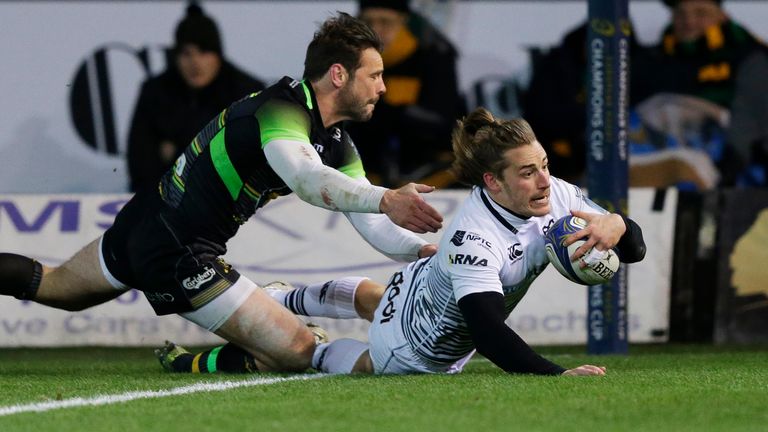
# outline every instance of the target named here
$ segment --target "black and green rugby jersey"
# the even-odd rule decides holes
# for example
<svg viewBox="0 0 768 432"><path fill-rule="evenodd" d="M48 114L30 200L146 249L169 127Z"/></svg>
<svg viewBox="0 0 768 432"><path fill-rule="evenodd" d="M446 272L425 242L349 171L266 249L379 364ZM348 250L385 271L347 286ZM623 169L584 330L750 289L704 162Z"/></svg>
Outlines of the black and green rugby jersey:
<svg viewBox="0 0 768 432"><path fill-rule="evenodd" d="M365 175L357 150L341 124L324 129L313 90L308 83L286 77L259 93L254 93L234 103L206 126L193 140L171 169L162 178L159 185L160 196L167 205L162 211L164 218L173 228L182 243L193 242L213 243L223 249L225 244L256 211L272 199L292 192L268 164L263 149L266 144L275 139L288 139L312 144L324 164L355 178Z"/></svg>

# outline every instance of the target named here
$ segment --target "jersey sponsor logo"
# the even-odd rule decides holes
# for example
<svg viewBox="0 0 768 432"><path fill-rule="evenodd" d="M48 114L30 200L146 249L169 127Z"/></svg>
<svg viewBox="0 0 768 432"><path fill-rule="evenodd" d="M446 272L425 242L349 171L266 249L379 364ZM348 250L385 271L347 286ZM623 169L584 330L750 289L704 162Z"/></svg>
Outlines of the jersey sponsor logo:
<svg viewBox="0 0 768 432"><path fill-rule="evenodd" d="M487 259L483 258L481 259L476 256L472 255L464 254L454 254L456 255L449 254L448 256L450 264L468 265L479 266L487 266Z"/></svg>
<svg viewBox="0 0 768 432"><path fill-rule="evenodd" d="M468 241L473 241L478 244L485 247L485 248L490 249L491 247L491 243L483 238L479 235L475 233L470 232L465 235L465 239Z"/></svg>
<svg viewBox="0 0 768 432"><path fill-rule="evenodd" d="M193 290L198 289L205 283L211 280L216 274L215 269L211 267L207 268L203 272L185 279L182 282L183 287L188 290Z"/></svg>
<svg viewBox="0 0 768 432"><path fill-rule="evenodd" d="M341 132L340 128L336 127L334 127L332 133L332 138L337 141L341 141Z"/></svg>
<svg viewBox="0 0 768 432"><path fill-rule="evenodd" d="M400 285L404 281L403 272L398 272L393 275L385 293L387 302L382 312L382 319L380 320L380 324L386 323L392 320L396 311L397 311L394 304L394 300L401 292Z"/></svg>
<svg viewBox="0 0 768 432"><path fill-rule="evenodd" d="M289 87L293 88L297 87L300 83L300 81L293 79L289 85Z"/></svg>
<svg viewBox="0 0 768 432"><path fill-rule="evenodd" d="M472 241L488 249L492 248L491 247L491 243L476 233L463 231L464 230L457 230L454 234L451 240L451 243L457 246L461 246L467 241Z"/></svg>
<svg viewBox="0 0 768 432"><path fill-rule="evenodd" d="M509 245L508 252L510 261L514 262L521 258L523 254L523 250L520 243L516 243L510 246Z"/></svg>
<svg viewBox="0 0 768 432"><path fill-rule="evenodd" d="M320 144L314 143L313 146L318 153L318 154L322 154L324 151L324 146Z"/></svg>
<svg viewBox="0 0 768 432"><path fill-rule="evenodd" d="M145 292L144 294L149 302L154 303L171 303L175 301L174 296L168 293L150 292Z"/></svg>

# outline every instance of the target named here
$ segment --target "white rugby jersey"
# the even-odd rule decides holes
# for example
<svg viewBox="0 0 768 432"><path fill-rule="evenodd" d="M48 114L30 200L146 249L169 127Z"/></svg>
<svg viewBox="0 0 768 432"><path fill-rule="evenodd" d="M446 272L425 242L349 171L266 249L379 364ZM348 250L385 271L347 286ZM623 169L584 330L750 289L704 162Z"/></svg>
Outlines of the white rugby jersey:
<svg viewBox="0 0 768 432"><path fill-rule="evenodd" d="M469 331L457 303L459 299L469 294L489 291L503 293L507 317L527 292L531 284L549 263L545 250L544 234L554 221L569 214L571 209L597 213L606 212L586 197L579 187L551 176L550 214L540 217L521 218L495 203L482 188L475 187L444 232L436 255L412 263L404 270L406 297L400 323L404 336L415 352L423 361L440 365L451 364L468 354L474 348Z"/></svg>

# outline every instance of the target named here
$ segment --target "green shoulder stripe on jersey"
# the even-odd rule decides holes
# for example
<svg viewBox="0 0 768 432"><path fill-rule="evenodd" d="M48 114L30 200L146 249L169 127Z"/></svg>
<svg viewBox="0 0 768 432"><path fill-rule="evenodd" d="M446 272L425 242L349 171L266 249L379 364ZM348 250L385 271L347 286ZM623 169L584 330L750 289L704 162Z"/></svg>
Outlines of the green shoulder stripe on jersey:
<svg viewBox="0 0 768 432"><path fill-rule="evenodd" d="M339 171L343 173L352 178L358 178L365 177L365 173L361 159L357 159L357 160L347 165L338 168L338 172Z"/></svg>
<svg viewBox="0 0 768 432"><path fill-rule="evenodd" d="M301 81L302 86L306 99L306 103L309 110L313 110L313 105L310 92L308 87L305 81Z"/></svg>
<svg viewBox="0 0 768 432"><path fill-rule="evenodd" d="M263 148L271 141L278 139L286 139L306 143L310 143L309 135L310 127L310 119L308 114L298 105L284 101L274 99L267 102L257 111L255 115L259 123L259 127L261 136L261 147Z"/></svg>
<svg viewBox="0 0 768 432"><path fill-rule="evenodd" d="M233 200L237 200L243 186L243 182L233 165L227 153L224 139L225 129L221 129L210 142L210 146L211 158L216 171L226 186Z"/></svg>

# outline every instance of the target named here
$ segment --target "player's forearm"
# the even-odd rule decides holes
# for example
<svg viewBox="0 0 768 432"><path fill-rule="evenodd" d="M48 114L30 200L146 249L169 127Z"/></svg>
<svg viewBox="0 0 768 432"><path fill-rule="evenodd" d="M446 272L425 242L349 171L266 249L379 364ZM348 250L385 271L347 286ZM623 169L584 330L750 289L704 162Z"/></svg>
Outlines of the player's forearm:
<svg viewBox="0 0 768 432"><path fill-rule="evenodd" d="M540 356L511 329L505 324L505 320L503 296L499 293L491 292L482 292L468 295L459 300L459 306L467 322L478 352L483 355L505 371L512 373L528 373L544 375L561 375L566 369Z"/></svg>
<svg viewBox="0 0 768 432"><path fill-rule="evenodd" d="M360 182L334 169L324 165L315 151L306 143L276 140L269 143L264 150L271 167L296 194L303 200L311 204L331 210L365 213L381 213L380 206L384 193L387 189L364 182Z"/></svg>
<svg viewBox="0 0 768 432"><path fill-rule="evenodd" d="M620 239L616 247L621 262L630 263L639 262L644 258L646 251L646 247L640 226L630 219L624 216L621 216L626 226L626 230Z"/></svg>
<svg viewBox="0 0 768 432"><path fill-rule="evenodd" d="M426 240L422 239L411 232L395 225L386 215L380 214L352 213L344 213L348 218L354 227L369 244L381 253L396 261L406 262L413 261L419 258L418 254L421 247L427 244Z"/></svg>

